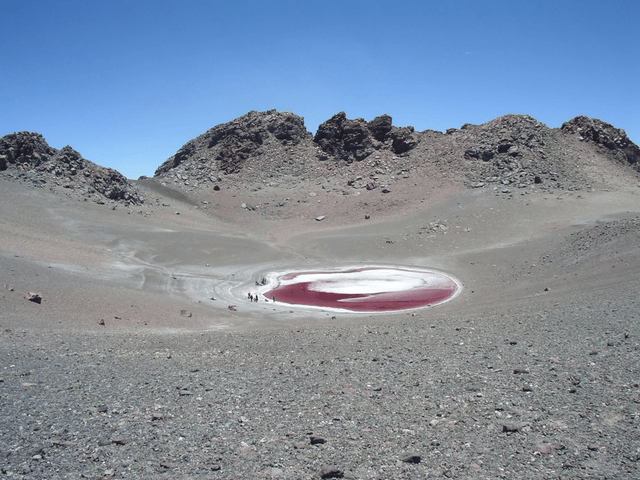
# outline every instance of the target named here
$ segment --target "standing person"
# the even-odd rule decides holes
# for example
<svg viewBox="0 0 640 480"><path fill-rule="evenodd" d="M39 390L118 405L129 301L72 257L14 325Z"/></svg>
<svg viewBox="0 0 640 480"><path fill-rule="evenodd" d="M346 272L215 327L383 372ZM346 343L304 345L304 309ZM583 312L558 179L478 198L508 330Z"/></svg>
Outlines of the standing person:
<svg viewBox="0 0 640 480"><path fill-rule="evenodd" d="M275 300L275 296L273 296L272 299L275 304L276 298Z"/></svg>

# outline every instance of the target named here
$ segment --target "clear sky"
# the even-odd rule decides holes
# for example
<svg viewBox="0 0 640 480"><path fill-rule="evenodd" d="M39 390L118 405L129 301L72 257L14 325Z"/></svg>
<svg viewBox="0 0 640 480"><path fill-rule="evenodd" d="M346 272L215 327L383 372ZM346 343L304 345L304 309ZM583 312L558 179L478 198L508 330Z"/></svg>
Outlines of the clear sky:
<svg viewBox="0 0 640 480"><path fill-rule="evenodd" d="M528 114L553 128L578 115L594 116L625 130L634 143L640 143L640 0L521 0L287 1L43 0L0 0L0 135L23 130L40 132L55 149L69 144L90 161L116 169L128 177L151 176L157 167L189 140L220 123L227 122L251 110L287 110L304 117L307 129L315 134L318 125L339 111L368 120L384 113L391 115L395 126L413 125L417 130L458 128L465 123L482 123L508 113Z"/></svg>

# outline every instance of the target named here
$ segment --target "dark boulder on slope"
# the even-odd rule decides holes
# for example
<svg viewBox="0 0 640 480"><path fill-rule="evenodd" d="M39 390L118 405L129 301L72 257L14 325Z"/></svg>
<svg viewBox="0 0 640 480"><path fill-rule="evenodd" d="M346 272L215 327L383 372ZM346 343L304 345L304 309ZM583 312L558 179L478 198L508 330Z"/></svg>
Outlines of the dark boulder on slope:
<svg viewBox="0 0 640 480"><path fill-rule="evenodd" d="M40 186L46 185L52 188L59 186L76 193L80 197L102 203L106 200L120 201L138 205L144 201L135 188L124 176L115 170L99 166L85 159L69 145L59 150L49 146L41 134L29 132L19 132L6 135L0 139L0 171L7 171L9 178L22 179L32 184Z"/></svg>

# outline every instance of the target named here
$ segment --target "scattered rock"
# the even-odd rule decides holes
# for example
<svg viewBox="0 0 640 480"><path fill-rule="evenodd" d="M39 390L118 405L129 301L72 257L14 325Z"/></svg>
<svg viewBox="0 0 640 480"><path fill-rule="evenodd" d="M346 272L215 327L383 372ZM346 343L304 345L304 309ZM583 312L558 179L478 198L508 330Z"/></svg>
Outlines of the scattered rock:
<svg viewBox="0 0 640 480"><path fill-rule="evenodd" d="M556 449L550 444L546 444L542 443L537 445L536 446L534 450L534 451L543 454L549 454L553 453Z"/></svg>
<svg viewBox="0 0 640 480"><path fill-rule="evenodd" d="M322 479L337 478L343 478L344 476L344 472L336 467L330 466L332 467L327 467L323 468L320 472L320 478Z"/></svg>
<svg viewBox="0 0 640 480"><path fill-rule="evenodd" d="M519 432L523 425L519 423L503 423L502 426L502 432L511 433Z"/></svg>
<svg viewBox="0 0 640 480"><path fill-rule="evenodd" d="M26 299L34 303L41 304L42 300L42 296L41 293L32 292L28 292Z"/></svg>
<svg viewBox="0 0 640 480"><path fill-rule="evenodd" d="M412 463L417 464L421 462L421 456L416 454L410 454L405 456L401 457L401 461L407 463Z"/></svg>

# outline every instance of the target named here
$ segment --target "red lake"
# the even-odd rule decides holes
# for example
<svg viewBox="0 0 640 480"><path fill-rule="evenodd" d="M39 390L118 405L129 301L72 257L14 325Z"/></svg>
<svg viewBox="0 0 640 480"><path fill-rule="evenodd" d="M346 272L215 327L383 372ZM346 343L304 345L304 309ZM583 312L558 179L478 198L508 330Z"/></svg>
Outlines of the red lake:
<svg viewBox="0 0 640 480"><path fill-rule="evenodd" d="M459 284L445 274L427 270L418 270L398 268L369 267L335 272L301 272L288 274L278 277L278 286L263 294L270 299L275 297L276 302L347 310L361 312L380 312L413 309L441 303L451 298L459 290Z"/></svg>

